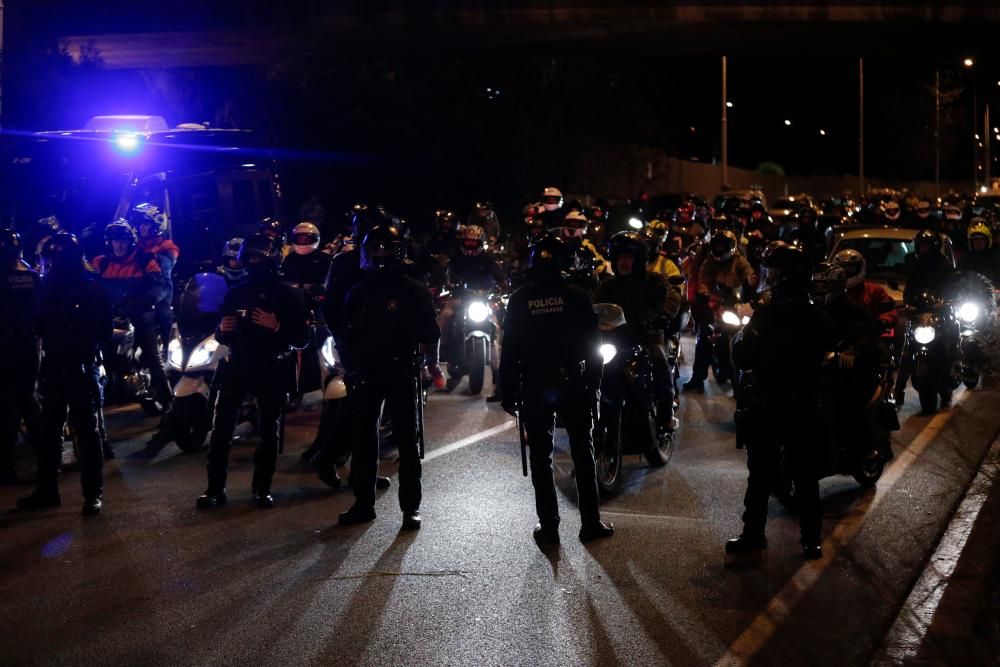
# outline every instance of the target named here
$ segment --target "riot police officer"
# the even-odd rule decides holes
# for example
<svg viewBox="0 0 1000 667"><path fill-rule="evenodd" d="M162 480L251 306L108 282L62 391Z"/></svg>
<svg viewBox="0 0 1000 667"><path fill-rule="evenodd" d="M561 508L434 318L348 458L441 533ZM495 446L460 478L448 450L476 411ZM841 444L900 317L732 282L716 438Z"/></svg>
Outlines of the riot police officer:
<svg viewBox="0 0 1000 667"><path fill-rule="evenodd" d="M749 479L744 499L743 528L741 535L726 544L726 552L732 554L755 552L766 547L765 530L768 500L779 463L778 457L783 447L791 467L799 499L801 545L805 559L821 559L821 526L822 510L819 497L817 452L819 435L813 431L818 420L818 400L820 368L826 354L834 349L834 322L820 307L813 305L809 296L810 267L808 258L802 249L779 241L771 244L765 252L760 290L769 293L733 346L733 362L741 369L753 372L755 392L751 433L747 445Z"/></svg>
<svg viewBox="0 0 1000 667"><path fill-rule="evenodd" d="M554 416L558 414L565 425L569 436L582 522L579 537L584 541L610 536L614 533L613 525L600 519L592 430L602 372L597 321L589 296L579 288L566 282L561 274L569 259L565 242L556 236L546 236L532 246L529 257L529 282L511 295L504 324L504 341L500 366L503 410L522 419L530 451L531 474L539 523L534 530L535 540L542 546L558 543L560 522L552 466Z"/></svg>
<svg viewBox="0 0 1000 667"><path fill-rule="evenodd" d="M228 457L239 411L247 392L252 393L257 400L259 441L255 452L252 491L255 504L261 508L272 508L271 484L276 465L283 421L282 415L290 383L289 360L292 348L303 348L308 341L307 311L300 293L280 280L278 270L281 259L281 247L277 241L261 233L248 236L241 246L239 259L248 274L248 279L228 289L222 305L222 318L216 332L216 340L230 348L230 359L221 372L221 382L216 403L207 464L208 484L205 493L196 500L199 509L212 508L227 503L226 488Z"/></svg>
<svg viewBox="0 0 1000 667"><path fill-rule="evenodd" d="M36 343L35 326L40 293L40 278L23 260L20 235L10 229L2 229L0 233L0 484L11 484L17 481L15 469L15 448L22 419L28 428L29 439L37 436L39 408L35 395L35 385L38 372L39 355Z"/></svg>
<svg viewBox="0 0 1000 667"><path fill-rule="evenodd" d="M402 274L401 268L405 252L404 240L398 226L380 225L367 232L361 246L361 267L368 277L350 289L344 303L341 357L347 370L348 395L355 426L352 451L351 480L356 502L340 516L339 523L349 525L373 521L376 515L374 507L377 479L379 417L384 405L391 415L394 441L399 451L399 505L403 515L403 529L420 529L421 469L417 432L420 371L416 355L418 349L427 356L427 364L436 367L436 349L440 333L430 292L424 285Z"/></svg>
<svg viewBox="0 0 1000 667"><path fill-rule="evenodd" d="M39 373L38 389L41 401L41 428L35 444L38 461L38 486L32 494L18 501L18 508L25 510L56 507L61 504L58 481L67 412L76 437L84 498L83 515L97 515L102 510L103 482L103 456L98 424L101 407L98 354L101 345L111 338L113 329L110 299L102 284L84 263L82 247L73 235L61 231L46 241L40 254L44 274L37 327L42 343L43 359Z"/></svg>
<svg viewBox="0 0 1000 667"><path fill-rule="evenodd" d="M169 222L167 214L154 204L142 202L132 210L131 223L138 234L138 250L153 256L159 265L165 281L166 290L160 300L154 305L154 309L160 336L162 341L169 341L171 331L175 320L172 306L174 291L173 270L178 260L180 251L177 245L165 236L168 230Z"/></svg>

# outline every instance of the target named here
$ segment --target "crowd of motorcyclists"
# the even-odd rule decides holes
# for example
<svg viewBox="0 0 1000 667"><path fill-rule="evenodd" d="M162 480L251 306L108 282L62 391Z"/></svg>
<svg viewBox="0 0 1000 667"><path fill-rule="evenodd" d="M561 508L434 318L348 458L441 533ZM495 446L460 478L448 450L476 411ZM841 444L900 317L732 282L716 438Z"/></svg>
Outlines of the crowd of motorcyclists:
<svg viewBox="0 0 1000 667"><path fill-rule="evenodd" d="M502 225L491 202L477 202L465 218L445 208L433 212L429 230L419 231L381 206L357 204L331 232L305 220L291 226L276 218L261 220L257 233L225 242L214 275L225 295L207 314L214 323L212 352L222 345L229 354L211 379L207 487L195 504L203 510L226 504L227 461L237 423L251 396L257 433L252 494L257 507L273 507L271 482L283 441L284 413L322 382L321 352L331 338L349 407L336 413L340 428L324 428L304 460L315 465L323 482L339 488L338 466L349 458L355 503L339 520L346 525L374 520L375 488L388 485L377 473L380 441L390 421L392 446L399 451L399 501L405 529L420 528L423 405L428 391L455 392L466 377L470 393L479 395L486 366L491 370L490 402L497 402L522 423L539 520L534 535L541 545L558 542L559 517L552 480L552 435L555 416L569 433L585 541L614 533L600 517L598 491L605 488L613 438L602 412L617 409L609 395L647 407L616 412L626 419L650 418L651 448L662 452L678 428L680 335L689 328L697 339L685 393L704 393L709 376L734 388L739 445L747 447L749 474L743 532L725 550L739 555L763 548L767 503L784 467L801 517L803 556L821 558L818 480L824 473L823 443L833 431L860 482L892 456L888 436L893 420L871 408L901 405L909 378L925 403L922 327L939 327L945 370L932 389L944 408L973 364L983 373L983 351L962 339L967 295L976 290L982 311L993 313L993 282L1000 278L1000 252L992 242L1000 227L998 211L954 196L931 203L905 193L875 193L865 198L796 199L793 209L775 216L754 196L721 197L715 208L693 194L666 208L636 201L622 220L612 220L609 203L569 200L555 187L545 187L517 220ZM4 279L0 284L3 402L0 441L0 482L16 482L14 448L22 427L38 458L37 489L17 503L22 510L58 506L63 441L71 437L80 463L85 515L102 511L102 461L115 455L105 433L102 407L121 386L163 418L158 438L169 441L174 394L166 363L177 332L175 295L186 289L174 274L183 253L169 238L170 220L158 206L144 202L104 228L104 252L88 258L76 236L61 230L27 253L14 230L0 231ZM902 304L865 276L869 258L854 248L830 254L830 232L851 224L913 229ZM616 389L609 360L629 348L649 366L649 380L638 399ZM946 237L958 258L956 268L941 250ZM129 363L121 363L123 340L130 341Z"/></svg>

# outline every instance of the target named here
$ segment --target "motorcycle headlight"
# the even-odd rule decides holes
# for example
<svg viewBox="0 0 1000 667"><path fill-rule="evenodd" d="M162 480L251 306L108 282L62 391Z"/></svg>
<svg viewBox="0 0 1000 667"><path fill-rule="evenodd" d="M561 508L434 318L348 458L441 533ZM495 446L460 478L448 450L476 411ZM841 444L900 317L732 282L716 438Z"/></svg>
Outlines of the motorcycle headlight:
<svg viewBox="0 0 1000 667"><path fill-rule="evenodd" d="M750 322L750 316L748 316L744 315L741 319L741 325L745 326L746 325Z"/></svg>
<svg viewBox="0 0 1000 667"><path fill-rule="evenodd" d="M181 342L179 338L172 338L168 345L168 362L170 366L179 370L183 369L184 356Z"/></svg>
<svg viewBox="0 0 1000 667"><path fill-rule="evenodd" d="M973 323L980 317L980 308L977 303L969 302L965 302L960 306L958 314L961 320L966 323Z"/></svg>
<svg viewBox="0 0 1000 667"><path fill-rule="evenodd" d="M934 340L936 336L936 333L933 327L927 326L917 326L912 333L917 343L924 345L928 344Z"/></svg>
<svg viewBox="0 0 1000 667"><path fill-rule="evenodd" d="M741 326L741 321L739 317L735 312L727 310L723 312L722 317L722 321L726 324L732 326Z"/></svg>
<svg viewBox="0 0 1000 667"><path fill-rule="evenodd" d="M321 355L324 362L328 367L332 368L340 364L339 355L334 344L333 336L328 336L321 347Z"/></svg>
<svg viewBox="0 0 1000 667"><path fill-rule="evenodd" d="M219 345L213 335L195 347L190 356L187 367L189 370L206 365L211 362L213 356Z"/></svg>
<svg viewBox="0 0 1000 667"><path fill-rule="evenodd" d="M484 303L480 301L470 303L467 309L467 315L470 320L477 323L485 321L489 317L490 311L488 306Z"/></svg>
<svg viewBox="0 0 1000 667"><path fill-rule="evenodd" d="M605 343L599 346L599 351L603 359L605 365L611 362L615 357L617 353L617 349L615 345L609 343Z"/></svg>

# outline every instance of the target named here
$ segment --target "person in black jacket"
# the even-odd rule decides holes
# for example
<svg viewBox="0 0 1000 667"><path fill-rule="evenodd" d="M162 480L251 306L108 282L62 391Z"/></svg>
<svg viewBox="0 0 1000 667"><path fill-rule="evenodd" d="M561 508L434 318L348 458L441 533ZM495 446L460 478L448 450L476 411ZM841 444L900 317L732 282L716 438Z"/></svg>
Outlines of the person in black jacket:
<svg viewBox="0 0 1000 667"><path fill-rule="evenodd" d="M738 368L753 372L755 425L747 447L749 479L744 500L743 529L741 535L726 544L726 552L732 554L755 552L766 547L765 528L768 500L780 464L779 455L783 448L793 475L799 500L801 545L805 559L822 558L821 529L822 509L819 497L817 452L819 434L814 431L818 419L820 368L828 352L834 349L834 322L820 307L813 304L807 291L810 278L809 260L801 248L778 241L770 245L761 264L764 268L760 289L769 293L733 345L733 361Z"/></svg>
<svg viewBox="0 0 1000 667"><path fill-rule="evenodd" d="M292 348L303 348L308 341L307 310L300 292L279 280L278 267L282 257L280 242L258 232L247 238L240 248L239 259L248 273L248 279L228 289L222 305L222 318L216 332L216 340L230 348L230 361L220 370L222 376L214 413L213 427L208 454L208 487L195 505L202 510L227 503L226 486L228 457L239 411L248 391L257 398L259 442L255 452L252 491L255 504L261 508L272 508L271 484L276 465L283 421L282 416L289 387L289 359Z"/></svg>
<svg viewBox="0 0 1000 667"><path fill-rule="evenodd" d="M989 226L983 218L977 217L970 220L967 234L969 249L967 253L962 256L958 263L958 268L962 273L973 272L980 274L994 284L1000 281L1000 255L992 245L993 234Z"/></svg>
<svg viewBox="0 0 1000 667"><path fill-rule="evenodd" d="M558 543L560 522L552 465L554 416L559 415L569 435L582 524L579 536L584 541L610 536L614 532L612 524L601 521L594 457L593 422L603 367L599 351L597 318L587 292L566 282L562 274L570 255L563 239L549 235L534 243L529 254L530 281L511 295L504 324L504 339L500 367L503 410L522 419L530 451L531 476L539 521L534 530L535 540L542 546Z"/></svg>
<svg viewBox="0 0 1000 667"><path fill-rule="evenodd" d="M339 517L340 524L349 525L374 521L378 455L378 425L383 406L391 413L394 440L399 452L399 505L403 515L403 529L420 529L421 468L417 434L417 402L423 398L418 394L418 348L427 358L427 364L436 367L436 349L440 334L429 290L422 284L402 274L400 270L405 252L403 236L395 225L377 226L367 233L361 245L361 267L368 278L350 289L344 303L341 357L348 372L347 381L354 426L351 474L355 503Z"/></svg>
<svg viewBox="0 0 1000 667"><path fill-rule="evenodd" d="M625 231L613 235L608 249L616 276L599 285L594 301L601 303L613 303L623 308L627 330L633 340L640 341L646 349L653 365L657 397L657 413L660 418L660 427L671 431L675 430L673 383L666 348L666 337L675 333L677 323L675 319L681 307L680 291L671 287L666 277L646 270L649 250L645 242L637 232Z"/></svg>
<svg viewBox="0 0 1000 667"><path fill-rule="evenodd" d="M35 329L41 288L39 275L22 260L21 237L12 229L2 229L0 233L0 484L16 484L15 452L21 421L26 424L29 439L36 438L40 409L34 393L38 372L39 356Z"/></svg>
<svg viewBox="0 0 1000 667"><path fill-rule="evenodd" d="M84 264L83 251L75 237L67 233L58 233L46 241L42 248L41 259L44 275L37 329L42 341L43 359L39 373L38 388L41 400L41 429L35 445L38 459L38 478L36 491L18 501L18 509L28 510L60 506L61 500L58 485L58 476L62 455L63 433L68 413L76 438L84 500L83 515L99 515L103 505L103 454L98 425L101 406L98 354L101 345L112 337L112 315L109 295L97 278Z"/></svg>

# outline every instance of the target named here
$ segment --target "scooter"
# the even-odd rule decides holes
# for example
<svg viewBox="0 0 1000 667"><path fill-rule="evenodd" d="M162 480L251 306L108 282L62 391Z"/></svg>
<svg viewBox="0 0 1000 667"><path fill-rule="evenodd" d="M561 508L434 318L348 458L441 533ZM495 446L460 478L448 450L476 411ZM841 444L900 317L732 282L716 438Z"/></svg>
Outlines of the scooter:
<svg viewBox="0 0 1000 667"><path fill-rule="evenodd" d="M604 365L599 406L594 432L595 456L598 486L602 493L612 494L620 488L622 481L622 457L629 454L642 454L652 467L663 467L671 460L676 444L675 431L663 427L655 397L655 387L652 364L646 351L639 341L631 340L624 328L625 318L622 308L614 304L600 303L593 307L598 314L601 334L600 352Z"/></svg>
<svg viewBox="0 0 1000 667"><path fill-rule="evenodd" d="M220 365L228 356L228 348L216 341L214 334L227 286L224 278L216 274L202 273L194 276L188 281L180 298L177 322L174 334L167 347L167 363L168 377L173 387L173 402L165 420L165 428L180 449L187 453L201 450L211 428L212 412L216 396L214 381Z"/></svg>

